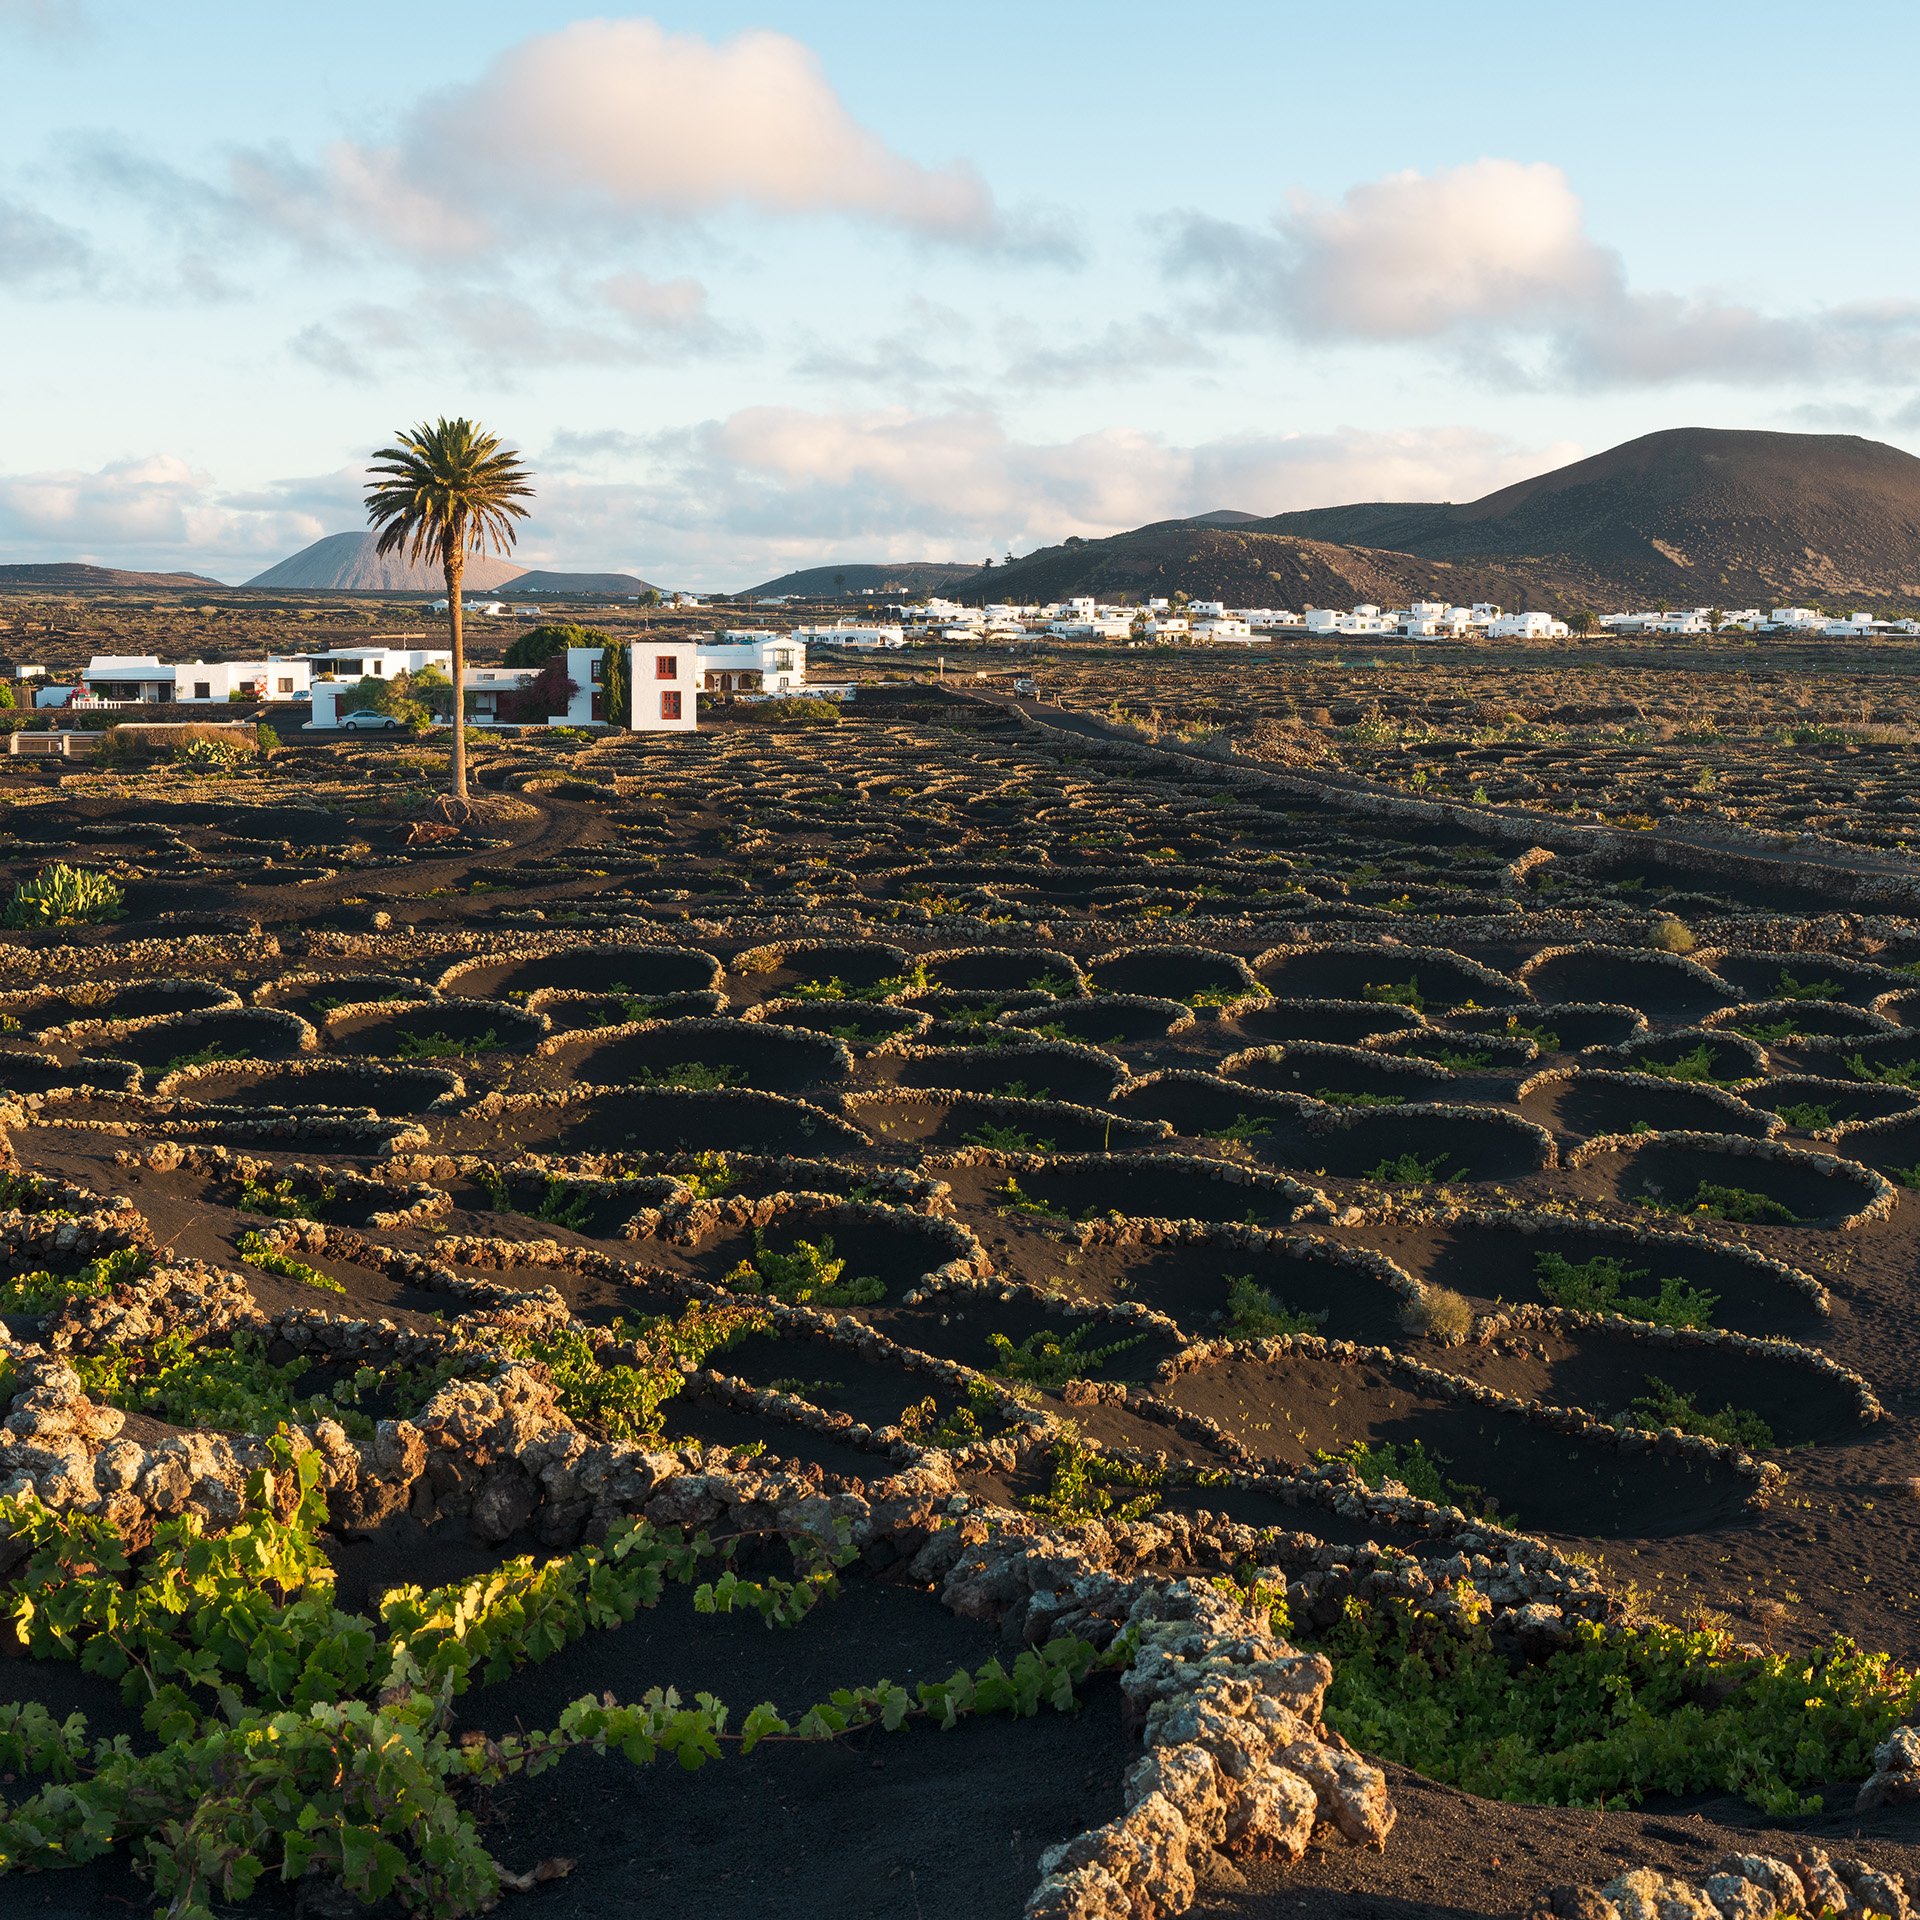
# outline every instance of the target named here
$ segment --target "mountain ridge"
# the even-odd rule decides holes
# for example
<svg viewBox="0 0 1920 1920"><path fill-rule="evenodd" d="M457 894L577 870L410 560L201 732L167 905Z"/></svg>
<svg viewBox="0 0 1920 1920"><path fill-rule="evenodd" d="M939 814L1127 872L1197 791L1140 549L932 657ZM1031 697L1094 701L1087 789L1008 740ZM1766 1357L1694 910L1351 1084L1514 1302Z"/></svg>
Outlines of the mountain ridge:
<svg viewBox="0 0 1920 1920"><path fill-rule="evenodd" d="M1332 604L1413 597L1484 599L1560 612L1650 603L1734 606L1825 599L1882 610L1920 600L1920 460L1890 445L1857 437L1680 427L1647 435L1464 503L1370 502L1295 511L1244 522L1219 513L1156 523L1112 536L1046 548L954 584L952 592L966 599L1050 599L1086 592L1186 593L1248 605Z"/></svg>

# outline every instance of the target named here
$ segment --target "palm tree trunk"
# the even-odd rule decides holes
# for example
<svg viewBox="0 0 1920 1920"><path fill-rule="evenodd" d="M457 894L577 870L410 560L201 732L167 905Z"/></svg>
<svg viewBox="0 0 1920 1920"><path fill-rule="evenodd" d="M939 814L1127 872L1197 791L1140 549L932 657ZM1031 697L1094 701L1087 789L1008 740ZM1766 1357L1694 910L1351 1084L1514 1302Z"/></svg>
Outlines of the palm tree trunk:
<svg viewBox="0 0 1920 1920"><path fill-rule="evenodd" d="M453 799L463 803L468 799L464 689L465 658L462 592L464 545L457 537L448 538L443 547L443 570L447 589L451 638L451 675L453 686L451 788Z"/></svg>

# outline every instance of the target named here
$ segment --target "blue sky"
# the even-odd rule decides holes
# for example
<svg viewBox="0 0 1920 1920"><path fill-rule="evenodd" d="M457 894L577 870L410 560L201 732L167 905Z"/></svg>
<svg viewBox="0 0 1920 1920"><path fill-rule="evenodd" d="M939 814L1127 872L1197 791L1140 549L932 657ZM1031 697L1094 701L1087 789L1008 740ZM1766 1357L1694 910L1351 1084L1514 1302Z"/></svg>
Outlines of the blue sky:
<svg viewBox="0 0 1920 1920"><path fill-rule="evenodd" d="M731 588L816 560L984 556L1225 504L1261 513L1355 498L1464 497L1659 426L1694 424L1859 432L1920 449L1920 264L1907 246L1920 162L1888 86L1920 53L1920 14L1896 5L1410 5L1034 5L706 4L602 15L535 1L260 7L235 0L0 0L0 558L194 568L239 580L318 535L356 525L361 462L401 423L472 411L524 448L542 487L519 557L530 564L626 568L667 583Z"/></svg>

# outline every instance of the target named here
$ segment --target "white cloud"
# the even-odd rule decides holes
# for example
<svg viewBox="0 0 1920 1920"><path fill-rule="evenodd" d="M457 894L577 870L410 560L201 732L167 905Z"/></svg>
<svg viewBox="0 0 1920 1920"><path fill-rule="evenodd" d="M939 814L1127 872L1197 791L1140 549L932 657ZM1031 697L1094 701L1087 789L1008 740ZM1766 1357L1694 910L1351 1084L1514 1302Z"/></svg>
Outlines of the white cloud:
<svg viewBox="0 0 1920 1920"><path fill-rule="evenodd" d="M274 153L246 153L234 161L233 191L253 214L309 243L369 237L410 256L471 256L503 243L746 208L778 215L848 214L940 239L978 245L1019 240L982 180L964 163L929 168L903 155L853 118L808 48L784 34L755 29L718 44L643 20L586 20L522 42L497 56L478 79L417 102L386 141L336 141L316 161Z"/></svg>
<svg viewBox="0 0 1920 1920"><path fill-rule="evenodd" d="M94 470L67 469L0 477L0 554L25 563L77 558L118 567L227 572L249 571L361 516L353 475L290 483L249 495L222 494L210 475L175 455L158 453L109 463Z"/></svg>
<svg viewBox="0 0 1920 1920"><path fill-rule="evenodd" d="M91 283L97 264L91 247L83 235L18 200L0 197L0 291L56 291L77 289Z"/></svg>
<svg viewBox="0 0 1920 1920"><path fill-rule="evenodd" d="M605 431L556 437L557 468L542 487L536 538L565 550L618 541L638 571L686 584L733 588L804 561L967 557L1079 535L1090 537L1225 505L1262 514L1356 499L1469 498L1576 456L1581 449L1564 444L1532 451L1466 428L1444 428L1392 434L1248 435L1183 446L1133 429L1110 429L1057 442L1017 441L994 414L983 410L920 414L905 409L835 412L763 407L646 438ZM639 470L635 480L601 480L586 476L602 461Z"/></svg>
<svg viewBox="0 0 1920 1920"><path fill-rule="evenodd" d="M663 282L630 272L609 277L589 287L547 286L565 320L506 287L443 286L400 306L363 302L303 328L289 344L293 355L336 377L366 382L396 364L486 369L509 386L527 374L562 365L604 366L679 363L698 356L737 350L749 337L713 319L704 286L688 277Z"/></svg>
<svg viewBox="0 0 1920 1920"><path fill-rule="evenodd" d="M1714 294L1633 290L1620 255L1589 235L1581 201L1558 166L1490 158L1430 174L1403 172L1353 187L1338 203L1297 196L1263 229L1189 213L1171 224L1168 266L1212 283L1215 323L1321 343L1437 343L1505 384L1598 387L1698 381L1757 384L1817 378L1906 383L1920 373L1920 304L1887 300L1777 315Z"/></svg>

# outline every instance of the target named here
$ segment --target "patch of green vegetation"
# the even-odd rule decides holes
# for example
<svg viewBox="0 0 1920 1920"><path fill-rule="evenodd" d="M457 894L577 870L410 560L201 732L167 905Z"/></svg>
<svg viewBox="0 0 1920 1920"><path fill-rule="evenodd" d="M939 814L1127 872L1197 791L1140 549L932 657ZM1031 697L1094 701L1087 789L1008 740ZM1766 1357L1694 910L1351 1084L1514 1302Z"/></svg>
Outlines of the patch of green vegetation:
<svg viewBox="0 0 1920 1920"><path fill-rule="evenodd" d="M1063 1437L1054 1444L1049 1486L1045 1492L1027 1497L1022 1504L1031 1512L1062 1526L1095 1521L1118 1525L1142 1519L1160 1504L1159 1474L1153 1469L1097 1452L1073 1437ZM1126 1498L1112 1490L1119 1486L1143 1489Z"/></svg>
<svg viewBox="0 0 1920 1920"><path fill-rule="evenodd" d="M1727 1023L1733 1030L1762 1045L1782 1045L1798 1038L1801 1030L1799 1024L1789 1017L1770 1021L1753 1019L1732 1021Z"/></svg>
<svg viewBox="0 0 1920 1920"><path fill-rule="evenodd" d="M1772 1447L1775 1443L1772 1427L1757 1413L1728 1404L1716 1413L1703 1410L1693 1396L1683 1393L1659 1376L1646 1375L1647 1392L1630 1401L1623 1417L1635 1425L1654 1430L1671 1428L1725 1444L1749 1449Z"/></svg>
<svg viewBox="0 0 1920 1920"><path fill-rule="evenodd" d="M1423 1011L1427 1003L1420 990L1418 978L1415 974L1403 982L1363 984L1360 991L1361 999L1375 1003L1403 1007L1417 1012Z"/></svg>
<svg viewBox="0 0 1920 1920"><path fill-rule="evenodd" d="M102 923L121 918L126 908L123 888L107 874L54 862L31 879L17 884L0 919L0 926L22 928Z"/></svg>
<svg viewBox="0 0 1920 1920"><path fill-rule="evenodd" d="M734 1190L738 1183L738 1178L726 1154L713 1150L704 1150L690 1156L688 1163L679 1168L672 1177L684 1183L695 1201L715 1200Z"/></svg>
<svg viewBox="0 0 1920 1920"><path fill-rule="evenodd" d="M245 1049L231 1044L216 1042L194 1051L172 1056L160 1069L157 1077L164 1077L187 1068L223 1064L243 1060L249 1057Z"/></svg>
<svg viewBox="0 0 1920 1920"><path fill-rule="evenodd" d="M1325 1104L1344 1107L1361 1108L1391 1107L1402 1104L1405 1096L1364 1092L1345 1092L1323 1087L1314 1089L1311 1097Z"/></svg>
<svg viewBox="0 0 1920 1920"><path fill-rule="evenodd" d="M1187 997L1185 1004L1193 1009L1214 1008L1225 1008L1247 998L1265 999L1270 997L1269 989L1256 982L1202 989Z"/></svg>
<svg viewBox="0 0 1920 1920"><path fill-rule="evenodd" d="M1325 1706L1325 1719L1359 1749L1486 1798L1545 1805L1594 1806L1638 1803L1645 1795L1737 1794L1774 1818L1820 1812L1829 1782L1865 1776L1877 1743L1920 1710L1920 1678L1841 1639L1805 1655L1741 1656L1723 1631L1689 1632L1658 1622L1611 1630L1588 1622L1572 1623L1572 1645L1516 1663L1488 1631L1484 1601L1476 1618L1448 1619L1399 1598L1352 1600L1321 1645L1335 1673Z"/></svg>
<svg viewBox="0 0 1920 1920"><path fill-rule="evenodd" d="M1241 1113L1232 1121L1221 1126L1203 1130L1202 1137L1247 1144L1272 1133L1274 1126L1273 1120L1267 1117L1256 1117Z"/></svg>
<svg viewBox="0 0 1920 1920"><path fill-rule="evenodd" d="M435 1060L502 1049L507 1044L492 1027L477 1036L458 1038L440 1032L426 1033L403 1032L397 1036L390 1051L390 1057L401 1060Z"/></svg>
<svg viewBox="0 0 1920 1920"><path fill-rule="evenodd" d="M1313 1313L1297 1313L1287 1309L1273 1293L1260 1287L1252 1274L1226 1277L1228 1287L1225 1319L1221 1330L1230 1340L1243 1341L1314 1333L1327 1322L1330 1310Z"/></svg>
<svg viewBox="0 0 1920 1920"><path fill-rule="evenodd" d="M1339 1452L1318 1451L1315 1459L1326 1465L1341 1460L1352 1466L1365 1486L1376 1491L1390 1480L1399 1482L1412 1496L1503 1524L1484 1488L1451 1478L1447 1457L1429 1452L1418 1438L1404 1446L1385 1441L1373 1443L1358 1439Z"/></svg>
<svg viewBox="0 0 1920 1920"><path fill-rule="evenodd" d="M1444 1177L1443 1171L1450 1163L1444 1154L1424 1158L1408 1151L1389 1159L1384 1159L1364 1174L1365 1179L1383 1184L1420 1185L1435 1183Z"/></svg>
<svg viewBox="0 0 1920 1920"><path fill-rule="evenodd" d="M1009 1176L1000 1186L992 1189L989 1197L996 1211L1005 1214L1019 1214L1051 1219L1065 1217L1059 1210L1026 1194L1013 1176Z"/></svg>
<svg viewBox="0 0 1920 1920"><path fill-rule="evenodd" d="M1589 1313L1614 1314L1659 1325L1682 1327L1710 1327L1718 1296L1703 1289L1693 1288L1671 1275L1662 1278L1655 1293L1629 1292L1650 1278L1650 1269L1630 1268L1620 1257L1595 1256L1577 1265L1556 1252L1544 1251L1535 1254L1536 1284L1542 1295L1556 1307Z"/></svg>
<svg viewBox="0 0 1920 1920"><path fill-rule="evenodd" d="M1050 1139L1036 1138L1017 1126L982 1121L963 1136L963 1144L978 1146L997 1152L1020 1153L1032 1152L1045 1153L1055 1151L1055 1142Z"/></svg>
<svg viewBox="0 0 1920 1920"><path fill-rule="evenodd" d="M1895 1087L1920 1091L1920 1059L1897 1062L1868 1062L1859 1050L1846 1058L1846 1066L1858 1079Z"/></svg>
<svg viewBox="0 0 1920 1920"><path fill-rule="evenodd" d="M54 1311L72 1300L101 1297L117 1285L136 1279L151 1268L154 1256L145 1248L127 1246L95 1257L70 1274L58 1274L44 1270L29 1271L0 1282L0 1312L42 1315Z"/></svg>
<svg viewBox="0 0 1920 1920"><path fill-rule="evenodd" d="M971 1445L987 1437L989 1429L1003 1424L992 1387L981 1379L969 1383L967 1400L944 1415L939 1414L937 1398L930 1396L904 1409L897 1423L906 1437L919 1446L951 1450Z"/></svg>
<svg viewBox="0 0 1920 1920"><path fill-rule="evenodd" d="M702 1061L683 1061L657 1068L643 1068L639 1083L647 1087L699 1091L714 1091L738 1085L743 1077L741 1069L728 1065L716 1066Z"/></svg>
<svg viewBox="0 0 1920 1920"><path fill-rule="evenodd" d="M247 1231L236 1239L236 1249L243 1261L259 1270L312 1287L337 1294L345 1294L347 1290L342 1282L307 1263L279 1251L258 1231Z"/></svg>
<svg viewBox="0 0 1920 1920"><path fill-rule="evenodd" d="M700 1366L766 1325L765 1315L748 1308L694 1303L677 1318L663 1317L633 1325L619 1320L602 1333L602 1341L633 1346L635 1361L608 1360L594 1338L577 1328L562 1327L543 1337L513 1337L506 1344L521 1357L546 1367L556 1387L561 1408L577 1424L613 1440L654 1441L663 1435L662 1409L686 1384L683 1360Z"/></svg>
<svg viewBox="0 0 1920 1920"><path fill-rule="evenodd" d="M1839 983L1826 979L1802 982L1792 973L1782 970L1772 997L1779 999L1828 1002L1838 999L1843 990Z"/></svg>
<svg viewBox="0 0 1920 1920"><path fill-rule="evenodd" d="M1088 1320L1064 1335L1043 1327L1016 1345L1005 1333L995 1332L987 1337L992 1357L986 1364L986 1370L1011 1381L1045 1389L1057 1389L1074 1379L1089 1378L1120 1354L1145 1342L1144 1332L1091 1349L1085 1343L1094 1333L1095 1323Z"/></svg>
<svg viewBox="0 0 1920 1920"><path fill-rule="evenodd" d="M1783 1104L1775 1110L1781 1120L1789 1127L1806 1132L1815 1132L1829 1129L1836 1124L1831 1106L1823 1103L1803 1102Z"/></svg>
<svg viewBox="0 0 1920 1920"><path fill-rule="evenodd" d="M1694 1084L1720 1084L1715 1071L1715 1050L1710 1042L1703 1041L1698 1046L1670 1061L1664 1061L1645 1055L1634 1056L1632 1063L1633 1070L1646 1075L1676 1082Z"/></svg>
<svg viewBox="0 0 1920 1920"><path fill-rule="evenodd" d="M1756 1191L1702 1180L1690 1198L1680 1202L1668 1202L1650 1191L1639 1196L1641 1205L1662 1213L1709 1218L1740 1224L1799 1224L1799 1216L1782 1203Z"/></svg>
<svg viewBox="0 0 1920 1920"><path fill-rule="evenodd" d="M337 1198L337 1190L329 1183L323 1182L318 1197L311 1197L298 1190L291 1176L284 1177L269 1187L250 1176L240 1182L236 1204L240 1210L269 1216L296 1219L312 1218L318 1207L331 1203Z"/></svg>
<svg viewBox="0 0 1920 1920"><path fill-rule="evenodd" d="M732 1290L764 1292L787 1304L826 1307L874 1304L885 1297L886 1287L872 1276L843 1279L847 1259L836 1254L834 1239L826 1234L817 1244L797 1238L790 1253L777 1252L767 1246L764 1233L756 1231L754 1256L742 1260L723 1277L721 1284Z"/></svg>

